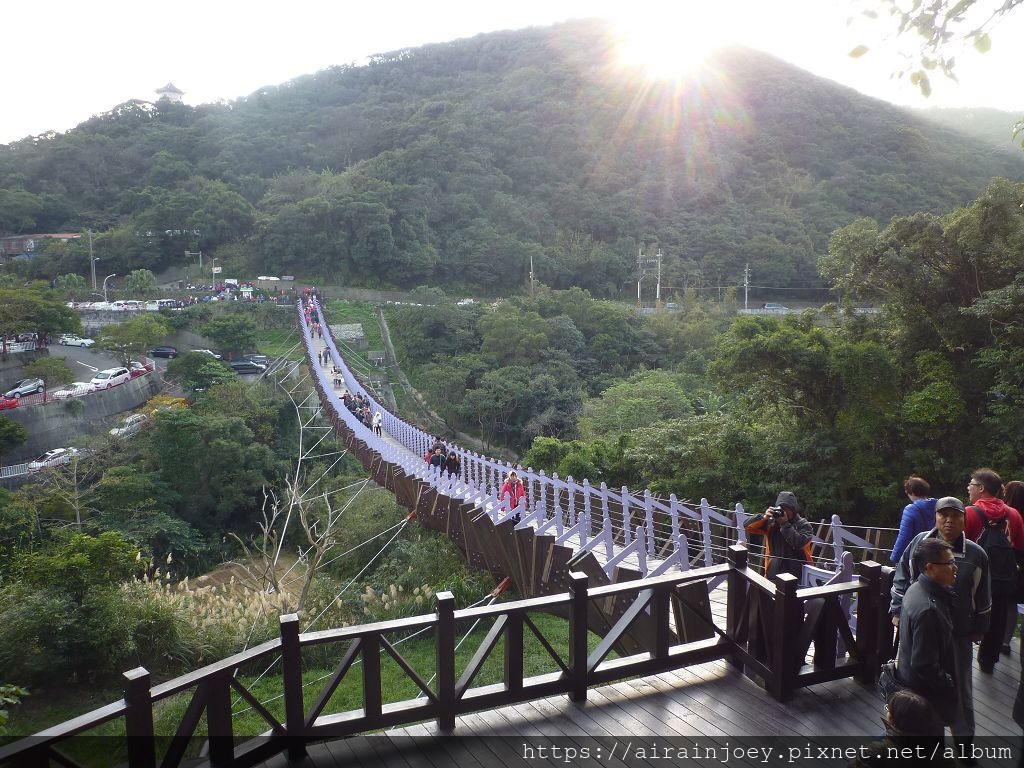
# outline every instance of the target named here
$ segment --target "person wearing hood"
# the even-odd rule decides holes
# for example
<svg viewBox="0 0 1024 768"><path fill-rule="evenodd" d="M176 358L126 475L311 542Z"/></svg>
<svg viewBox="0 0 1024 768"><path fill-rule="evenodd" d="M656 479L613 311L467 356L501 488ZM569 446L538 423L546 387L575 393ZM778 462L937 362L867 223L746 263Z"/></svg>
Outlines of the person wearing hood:
<svg viewBox="0 0 1024 768"><path fill-rule="evenodd" d="M1003 484L1000 476L990 468L980 468L972 473L968 488L971 505L966 508L965 535L976 543L982 538L988 522L1004 521L1001 526L1019 563L1024 557L1024 521L1017 510L1007 505L1002 499ZM992 618L989 628L979 646L978 653L979 666L984 673L991 674L999 658L1011 601L1016 603L1015 589L1001 588L1002 578L997 578L1004 568L993 548L989 554L992 565L990 571L993 583ZM1016 581L1015 575L1011 574L1012 579Z"/></svg>
<svg viewBox="0 0 1024 768"><path fill-rule="evenodd" d="M762 515L754 518L746 524L745 529L748 534L765 536L765 573L769 579L784 572L801 578L803 564L813 564L811 553L811 542L813 538L813 529L810 523L799 515L799 504L795 495L789 491L783 491L778 494L775 506L767 508Z"/></svg>
<svg viewBox="0 0 1024 768"><path fill-rule="evenodd" d="M932 530L935 525L935 509L936 499L930 496L930 485L922 477L911 475L904 483L904 492L911 502L904 507L901 518L898 535L890 557L891 562L898 563L909 544L918 534Z"/></svg>

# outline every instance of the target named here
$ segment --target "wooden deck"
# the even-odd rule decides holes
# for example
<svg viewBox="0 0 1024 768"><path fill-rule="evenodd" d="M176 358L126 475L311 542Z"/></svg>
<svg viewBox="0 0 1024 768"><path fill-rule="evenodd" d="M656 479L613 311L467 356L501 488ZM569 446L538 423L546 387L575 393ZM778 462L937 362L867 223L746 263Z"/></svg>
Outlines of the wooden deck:
<svg viewBox="0 0 1024 768"><path fill-rule="evenodd" d="M454 737L442 737L432 723L310 746L307 759L289 762L283 753L264 764L268 768L290 766L378 766L390 768L497 768L501 766L580 766L759 765L846 765L846 759L820 759L817 749L848 749L873 741L881 732L882 704L875 690L848 679L801 689L787 705L776 702L761 687L721 660L645 678L629 680L589 690L588 702L578 707L562 695L458 717ZM974 691L978 748L988 751L978 762L983 766L1018 767L1022 748L1021 730L1010 717L1019 679L1019 640L1014 640L1012 657L1003 657L993 676L983 675L975 666ZM723 762L721 750L771 748L771 759L732 756ZM659 758L638 750L659 747ZM628 746L631 751L626 761L619 759ZM583 749L591 751L589 759L581 759ZM692 759L696 747L704 759ZM548 747L542 759L538 748ZM532 749L531 759L523 758Z"/></svg>

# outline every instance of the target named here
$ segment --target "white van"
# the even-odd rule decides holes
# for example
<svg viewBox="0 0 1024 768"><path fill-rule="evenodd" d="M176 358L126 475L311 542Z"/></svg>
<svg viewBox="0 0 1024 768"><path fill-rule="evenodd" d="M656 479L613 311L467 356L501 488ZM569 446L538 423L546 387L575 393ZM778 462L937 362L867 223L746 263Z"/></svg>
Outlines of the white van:
<svg viewBox="0 0 1024 768"><path fill-rule="evenodd" d="M123 367L118 367L100 371L94 376L90 383L94 390L105 390L128 381L131 377L128 369Z"/></svg>

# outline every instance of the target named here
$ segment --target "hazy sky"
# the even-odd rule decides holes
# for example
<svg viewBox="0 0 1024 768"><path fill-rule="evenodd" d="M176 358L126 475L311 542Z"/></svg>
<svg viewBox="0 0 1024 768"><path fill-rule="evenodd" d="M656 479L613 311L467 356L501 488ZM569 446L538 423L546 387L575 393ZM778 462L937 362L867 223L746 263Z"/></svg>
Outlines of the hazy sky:
<svg viewBox="0 0 1024 768"><path fill-rule="evenodd" d="M547 25L570 18L609 17L669 56L711 42L738 42L772 53L814 73L891 102L916 106L987 106L1024 112L1024 95L1012 85L1017 66L1011 41L1024 39L1024 8L993 31L993 50L983 55L969 51L957 56L959 85L934 76L935 94L926 101L905 81L891 81L889 75L901 62L863 27L847 27L848 0L656 0L510 0L353 2L318 0L178 0L173 3L132 0L49 0L45 4L6 3L3 11L4 61L0 84L0 143L51 130L64 131L129 99L154 100L154 90L170 81L183 91L186 104L233 99L336 64L360 63L370 54L472 36L483 32ZM872 44L872 53L855 61L846 55L858 42Z"/></svg>

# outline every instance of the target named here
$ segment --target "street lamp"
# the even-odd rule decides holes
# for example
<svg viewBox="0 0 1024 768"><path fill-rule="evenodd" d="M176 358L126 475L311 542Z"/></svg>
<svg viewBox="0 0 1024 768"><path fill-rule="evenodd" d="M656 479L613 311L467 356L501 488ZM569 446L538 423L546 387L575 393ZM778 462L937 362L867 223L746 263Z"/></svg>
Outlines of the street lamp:
<svg viewBox="0 0 1024 768"><path fill-rule="evenodd" d="M211 263L211 277L212 281L211 285L211 289L215 289L216 283L216 275L218 271L216 264L217 258L210 258L209 260Z"/></svg>
<svg viewBox="0 0 1024 768"><path fill-rule="evenodd" d="M116 276L116 273L109 275L104 279L103 284L103 295L104 303L107 303L107 281L112 278Z"/></svg>

